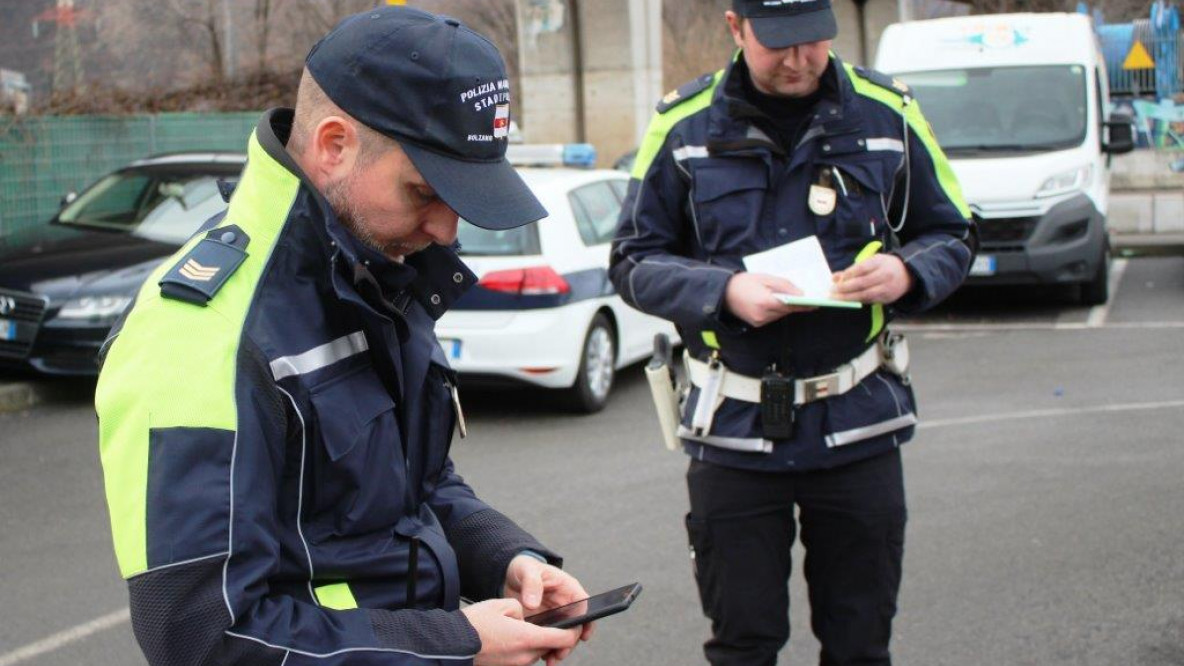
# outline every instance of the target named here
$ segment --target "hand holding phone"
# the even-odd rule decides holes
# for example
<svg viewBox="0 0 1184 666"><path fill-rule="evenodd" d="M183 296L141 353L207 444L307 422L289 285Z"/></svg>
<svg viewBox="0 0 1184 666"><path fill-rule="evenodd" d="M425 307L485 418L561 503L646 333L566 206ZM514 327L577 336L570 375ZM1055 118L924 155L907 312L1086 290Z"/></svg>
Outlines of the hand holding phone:
<svg viewBox="0 0 1184 666"><path fill-rule="evenodd" d="M592 597L526 617L525 621L537 625L560 629L580 626L601 618L627 610L643 589L640 583L634 583Z"/></svg>

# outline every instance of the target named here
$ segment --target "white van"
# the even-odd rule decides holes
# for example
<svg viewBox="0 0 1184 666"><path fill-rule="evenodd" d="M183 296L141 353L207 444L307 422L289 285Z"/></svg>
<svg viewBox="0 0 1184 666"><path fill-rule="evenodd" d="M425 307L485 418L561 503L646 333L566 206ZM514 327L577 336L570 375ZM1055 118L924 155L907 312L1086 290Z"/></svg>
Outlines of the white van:
<svg viewBox="0 0 1184 666"><path fill-rule="evenodd" d="M912 88L950 161L979 224L982 246L967 283L1014 284L1080 284L1080 299L1089 305L1103 303L1108 299L1109 242L1106 221L1109 193L1109 155L1134 149L1130 118L1106 118L1109 96L1105 65L1090 17L1077 14L1016 14L959 17L889 25L879 43L875 69L894 75Z"/></svg>

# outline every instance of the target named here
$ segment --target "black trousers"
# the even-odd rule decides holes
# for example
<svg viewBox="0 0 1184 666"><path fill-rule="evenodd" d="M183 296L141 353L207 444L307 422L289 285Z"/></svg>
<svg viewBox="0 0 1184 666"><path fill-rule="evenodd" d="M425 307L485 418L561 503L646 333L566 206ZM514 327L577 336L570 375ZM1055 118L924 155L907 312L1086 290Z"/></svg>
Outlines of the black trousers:
<svg viewBox="0 0 1184 666"><path fill-rule="evenodd" d="M712 622L713 637L704 645L706 657L713 666L760 666L776 664L777 653L789 639L789 605L788 582L791 570L791 548L797 532L793 506L797 506L805 555L804 568L811 608L811 626L821 645L820 665L829 666L856 664L890 664L889 643L901 576L906 511L900 451L895 451L835 469L792 473L751 472L692 460L687 473L691 510L687 518L692 560L704 612Z"/></svg>

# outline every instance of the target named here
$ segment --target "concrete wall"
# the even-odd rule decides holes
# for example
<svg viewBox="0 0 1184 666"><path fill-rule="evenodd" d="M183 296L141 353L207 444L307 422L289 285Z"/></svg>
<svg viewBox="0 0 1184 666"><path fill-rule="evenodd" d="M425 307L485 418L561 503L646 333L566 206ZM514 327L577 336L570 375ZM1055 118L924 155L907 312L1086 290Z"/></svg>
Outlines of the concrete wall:
<svg viewBox="0 0 1184 666"><path fill-rule="evenodd" d="M661 97L661 0L581 0L579 16L572 17L570 3L563 0L519 0L521 84L522 89L519 122L525 142L538 143L585 141L597 146L601 165L609 164L639 143L656 101ZM573 25L578 23L581 35L582 77L575 77ZM562 25L539 21L540 15L550 10L549 18L557 15L556 4L563 7ZM583 102L583 125L578 127L577 85Z"/></svg>

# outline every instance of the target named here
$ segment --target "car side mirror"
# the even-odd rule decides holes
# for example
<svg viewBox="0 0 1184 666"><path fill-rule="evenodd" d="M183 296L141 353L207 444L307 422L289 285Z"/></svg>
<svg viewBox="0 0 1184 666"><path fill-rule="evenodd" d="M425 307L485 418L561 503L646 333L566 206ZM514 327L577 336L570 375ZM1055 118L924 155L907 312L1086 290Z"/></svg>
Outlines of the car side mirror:
<svg viewBox="0 0 1184 666"><path fill-rule="evenodd" d="M63 209L67 206L75 201L78 197L78 193L74 191L70 191L61 197L60 202L60 209Z"/></svg>
<svg viewBox="0 0 1184 666"><path fill-rule="evenodd" d="M1135 146L1133 121L1127 114L1115 113L1104 123L1105 135L1103 139L1103 151L1111 155L1122 154L1133 151Z"/></svg>

